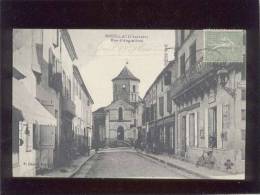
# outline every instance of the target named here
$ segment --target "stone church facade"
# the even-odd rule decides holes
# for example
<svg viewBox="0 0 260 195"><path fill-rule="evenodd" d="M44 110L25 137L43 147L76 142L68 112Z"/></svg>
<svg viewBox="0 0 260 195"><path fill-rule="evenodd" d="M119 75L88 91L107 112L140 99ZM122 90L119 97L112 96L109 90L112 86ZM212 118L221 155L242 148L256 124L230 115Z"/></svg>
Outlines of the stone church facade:
<svg viewBox="0 0 260 195"><path fill-rule="evenodd" d="M142 105L142 101L139 95L139 86L140 80L131 73L129 69L125 66L119 74L118 76L112 79L113 85L113 100L110 105L109 105L104 108L105 120L105 140L107 144L117 141L121 141L130 143L137 139L138 133L138 122L142 112L138 112L138 108ZM99 131L98 126L94 131Z"/></svg>

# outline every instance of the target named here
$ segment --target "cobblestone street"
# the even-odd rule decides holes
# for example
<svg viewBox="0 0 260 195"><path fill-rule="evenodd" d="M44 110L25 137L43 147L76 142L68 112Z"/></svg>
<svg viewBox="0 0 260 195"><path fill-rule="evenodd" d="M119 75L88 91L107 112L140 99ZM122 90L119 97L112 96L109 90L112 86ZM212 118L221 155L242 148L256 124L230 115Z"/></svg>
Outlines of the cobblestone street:
<svg viewBox="0 0 260 195"><path fill-rule="evenodd" d="M176 179L195 178L199 178L195 176L182 171L168 166L139 154L135 150L127 149L123 149L114 149L102 150L84 165L74 177L83 178L144 178L169 178Z"/></svg>

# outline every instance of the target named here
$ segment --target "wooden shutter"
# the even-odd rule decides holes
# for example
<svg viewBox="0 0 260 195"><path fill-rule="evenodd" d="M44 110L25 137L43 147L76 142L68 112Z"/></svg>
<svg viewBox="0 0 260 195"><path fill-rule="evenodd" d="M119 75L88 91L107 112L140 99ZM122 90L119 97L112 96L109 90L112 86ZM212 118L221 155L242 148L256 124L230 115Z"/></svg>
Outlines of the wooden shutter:
<svg viewBox="0 0 260 195"><path fill-rule="evenodd" d="M35 123L33 127L33 149L39 149L40 145L40 127L38 123Z"/></svg>
<svg viewBox="0 0 260 195"><path fill-rule="evenodd" d="M54 148L55 146L55 127L51 126L44 125L40 125L40 147L43 148Z"/></svg>
<svg viewBox="0 0 260 195"><path fill-rule="evenodd" d="M33 146L33 123L28 123L28 124L27 128L25 132L26 138L26 151L28 152L32 150Z"/></svg>

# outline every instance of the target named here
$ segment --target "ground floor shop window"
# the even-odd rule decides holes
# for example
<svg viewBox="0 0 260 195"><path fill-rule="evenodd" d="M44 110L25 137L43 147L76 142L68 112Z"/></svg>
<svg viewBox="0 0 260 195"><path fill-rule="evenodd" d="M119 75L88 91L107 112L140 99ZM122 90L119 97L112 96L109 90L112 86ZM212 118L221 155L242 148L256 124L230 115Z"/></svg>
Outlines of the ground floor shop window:
<svg viewBox="0 0 260 195"><path fill-rule="evenodd" d="M189 145L191 146L195 146L195 114L193 113L189 115Z"/></svg>
<svg viewBox="0 0 260 195"><path fill-rule="evenodd" d="M216 148L217 146L217 107L214 107L209 109L208 122L208 146L211 148Z"/></svg>

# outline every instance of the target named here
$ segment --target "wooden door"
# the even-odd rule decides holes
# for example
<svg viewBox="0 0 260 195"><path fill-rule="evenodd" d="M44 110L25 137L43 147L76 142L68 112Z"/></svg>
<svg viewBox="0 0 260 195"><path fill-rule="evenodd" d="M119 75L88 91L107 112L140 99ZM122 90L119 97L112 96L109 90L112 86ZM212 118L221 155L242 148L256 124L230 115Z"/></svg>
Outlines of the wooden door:
<svg viewBox="0 0 260 195"><path fill-rule="evenodd" d="M189 115L189 145L191 146L195 146L195 114L193 113Z"/></svg>
<svg viewBox="0 0 260 195"><path fill-rule="evenodd" d="M181 132L181 149L182 151L181 153L184 157L186 150L186 116L183 116L182 118L181 127L182 125Z"/></svg>
<svg viewBox="0 0 260 195"><path fill-rule="evenodd" d="M208 146L211 148L216 148L217 146L217 108L215 107L209 109L208 122Z"/></svg>

